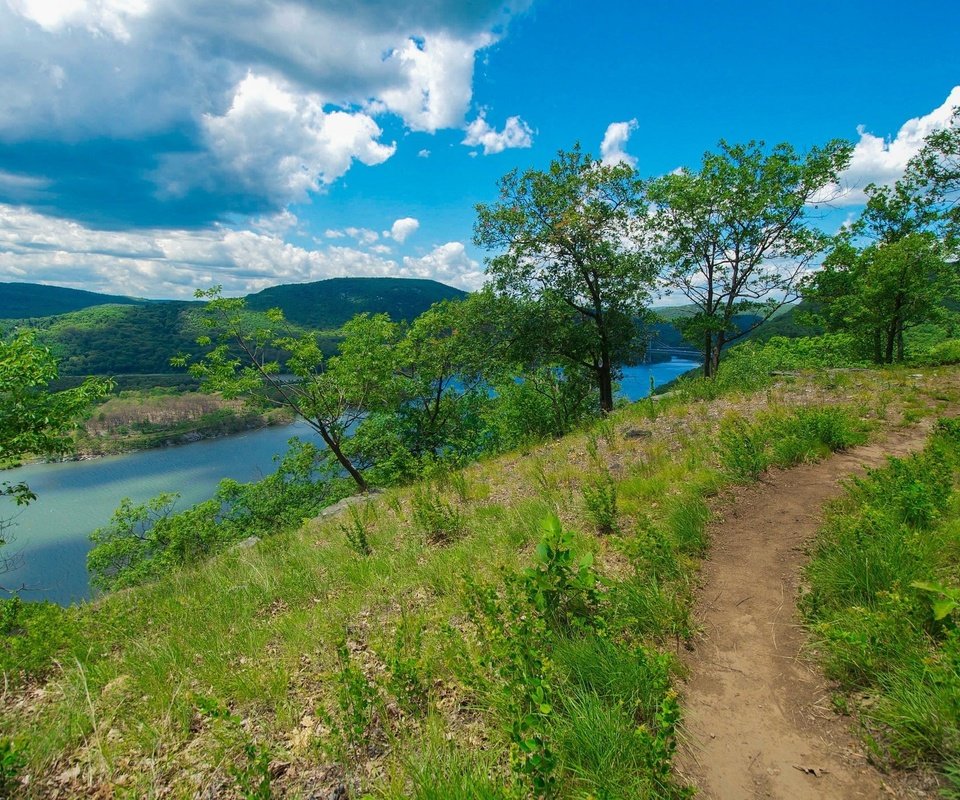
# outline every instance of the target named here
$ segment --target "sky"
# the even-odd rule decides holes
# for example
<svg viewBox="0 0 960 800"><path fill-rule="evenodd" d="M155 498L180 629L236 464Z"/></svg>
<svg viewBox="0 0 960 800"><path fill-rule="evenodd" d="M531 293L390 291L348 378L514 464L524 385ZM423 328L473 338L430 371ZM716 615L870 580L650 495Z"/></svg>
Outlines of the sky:
<svg viewBox="0 0 960 800"><path fill-rule="evenodd" d="M797 3L526 0L218 0L0 0L0 281L29 281L149 298L186 298L216 283L235 296L274 285L343 276L428 277L472 291L482 285L485 253L471 243L476 203L495 201L497 179L514 168L545 168L556 153L577 143L600 159L629 162L643 176L660 175L682 166L694 168L718 140L788 142L802 150L840 136L856 144L843 192L821 224L835 227L857 212L867 183L893 183L929 132L945 125L960 102L960 2L916 0L907 7L884 0Z"/></svg>

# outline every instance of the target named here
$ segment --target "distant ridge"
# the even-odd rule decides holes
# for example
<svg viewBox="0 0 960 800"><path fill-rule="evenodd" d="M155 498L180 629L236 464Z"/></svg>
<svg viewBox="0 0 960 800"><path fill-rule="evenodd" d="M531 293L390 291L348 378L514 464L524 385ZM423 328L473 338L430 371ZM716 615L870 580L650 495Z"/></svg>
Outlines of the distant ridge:
<svg viewBox="0 0 960 800"><path fill-rule="evenodd" d="M180 352L196 356L203 351L195 341L202 330L196 321L201 304L195 301L160 301L130 298L35 284L0 283L0 334L23 324L35 328L40 341L51 348L60 362L61 375L160 375L173 373L169 360ZM324 331L319 342L327 354L336 351L336 330L358 313L387 313L395 320L412 320L438 301L465 297L467 293L432 280L385 278L337 278L317 282L275 286L247 297L248 307L258 312L279 306L291 322L302 327Z"/></svg>
<svg viewBox="0 0 960 800"><path fill-rule="evenodd" d="M291 322L308 327L331 330L340 327L358 313L387 313L396 321L411 321L425 311L435 302L460 299L466 296L466 292L432 280L382 277L374 278L345 278L329 279L311 283L278 285L247 296L247 304L250 309L261 311L280 307Z"/></svg>
<svg viewBox="0 0 960 800"><path fill-rule="evenodd" d="M72 312L99 305L110 304L138 305L149 301L123 296L110 295L63 287L30 283L0 282L0 319L20 319L42 317Z"/></svg>

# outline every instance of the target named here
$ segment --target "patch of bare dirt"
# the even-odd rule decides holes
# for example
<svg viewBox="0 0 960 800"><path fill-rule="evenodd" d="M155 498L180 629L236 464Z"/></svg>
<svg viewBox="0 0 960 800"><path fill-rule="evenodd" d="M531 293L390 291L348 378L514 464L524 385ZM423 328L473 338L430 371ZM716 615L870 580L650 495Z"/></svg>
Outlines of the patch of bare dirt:
<svg viewBox="0 0 960 800"><path fill-rule="evenodd" d="M701 632L685 659L690 672L684 694L685 741L677 762L680 774L701 790L698 796L718 800L809 800L931 796L879 771L869 764L846 719L831 710L831 688L819 670L802 655L806 639L796 605L801 569L806 560L805 546L817 530L823 505L842 491L841 480L884 462L887 455L904 455L923 446L929 424L890 434L884 441L835 455L822 462L767 474L762 482L739 491L711 532L711 552L701 571L702 589L696 616Z"/></svg>

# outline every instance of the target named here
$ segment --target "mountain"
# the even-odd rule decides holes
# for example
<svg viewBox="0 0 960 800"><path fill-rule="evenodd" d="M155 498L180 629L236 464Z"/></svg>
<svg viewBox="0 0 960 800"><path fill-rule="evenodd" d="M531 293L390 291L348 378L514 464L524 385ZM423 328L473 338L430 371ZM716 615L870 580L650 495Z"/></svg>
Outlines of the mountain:
<svg viewBox="0 0 960 800"><path fill-rule="evenodd" d="M433 280L390 278L335 278L313 283L278 285L246 297L248 309L263 311L279 307L291 322L307 327L326 330L338 329L358 313L386 313L396 321L411 321L437 302L444 300L453 300L465 298L467 293Z"/></svg>
<svg viewBox="0 0 960 800"><path fill-rule="evenodd" d="M0 283L0 335L20 325L37 329L40 341L50 347L59 360L61 375L157 375L171 373L170 358L179 353L200 354L196 338L202 332L195 319L201 304L196 302L140 300L35 284ZM337 278L313 283L280 285L246 297L249 308L257 313L279 306L294 325L326 331L320 342L325 352L333 352L337 343L333 332L359 312L387 313L395 320L412 320L438 300L463 298L467 293L431 280L379 278ZM50 311L71 304L75 306L65 311Z"/></svg>
<svg viewBox="0 0 960 800"><path fill-rule="evenodd" d="M142 304L149 301L123 296L109 295L63 287L26 283L0 283L0 319L19 319L43 317L67 313L103 304Z"/></svg>

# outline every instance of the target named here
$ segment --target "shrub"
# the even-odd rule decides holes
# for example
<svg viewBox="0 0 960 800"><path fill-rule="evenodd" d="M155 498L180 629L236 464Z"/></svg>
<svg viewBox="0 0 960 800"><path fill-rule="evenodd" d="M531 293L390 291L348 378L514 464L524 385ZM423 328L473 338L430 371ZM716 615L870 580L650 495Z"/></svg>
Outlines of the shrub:
<svg viewBox="0 0 960 800"><path fill-rule="evenodd" d="M413 518L416 525L431 544L447 544L457 539L463 531L465 521L462 512L456 507L445 500L430 485L418 489L413 496L412 504Z"/></svg>
<svg viewBox="0 0 960 800"><path fill-rule="evenodd" d="M616 483L608 472L604 471L602 475L588 483L582 488L585 510L587 515L600 534L609 534L615 532L618 528L617 488Z"/></svg>

